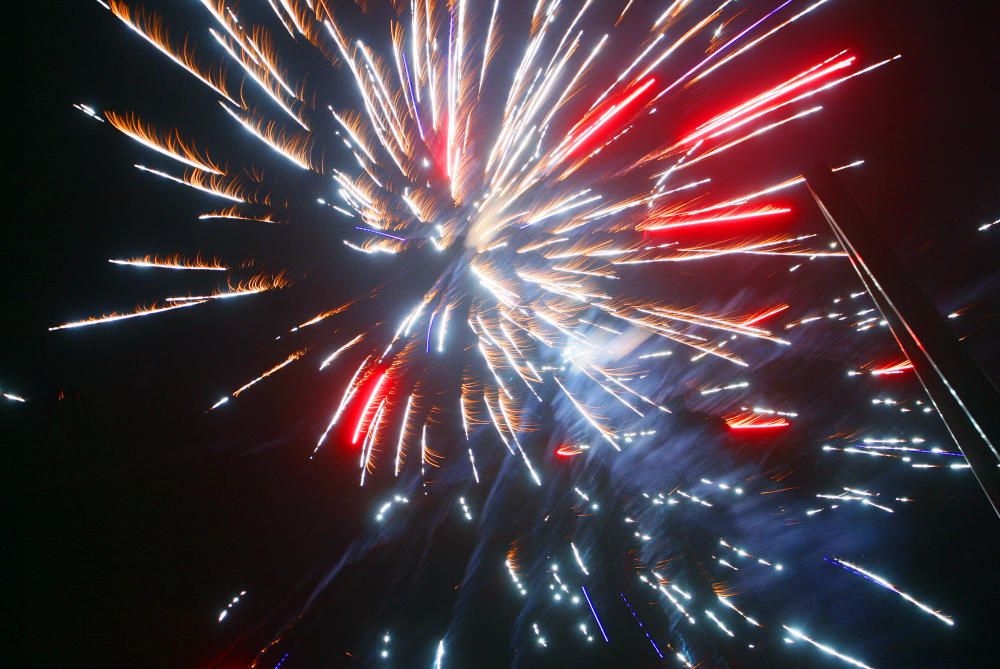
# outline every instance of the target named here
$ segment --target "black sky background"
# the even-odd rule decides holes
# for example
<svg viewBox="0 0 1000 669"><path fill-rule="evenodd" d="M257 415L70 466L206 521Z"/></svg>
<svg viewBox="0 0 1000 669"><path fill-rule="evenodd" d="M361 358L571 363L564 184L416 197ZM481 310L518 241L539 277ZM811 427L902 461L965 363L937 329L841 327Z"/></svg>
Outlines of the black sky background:
<svg viewBox="0 0 1000 669"><path fill-rule="evenodd" d="M212 97L158 56L93 2L37 3L29 20L8 22L8 201L3 242L5 281L0 387L27 396L30 404L0 406L4 449L9 463L17 563L15 609L25 666L114 667L244 666L255 650L277 634L371 513L372 501L356 494L353 469L330 458L319 468L306 460L331 391L308 371L292 369L220 419L202 413L217 397L280 357L272 339L282 327L356 292L345 278L366 271L338 250L335 264L308 257L309 287L258 297L253 305L214 304L183 313L70 333L48 333L48 325L114 308L126 309L167 292L160 278L127 276L105 263L108 257L149 252L194 251L231 258L252 255L263 261L306 246L319 250L331 243L319 224L292 230L207 226L193 219L203 204L130 168L144 153L70 107L75 101L142 112L151 121L232 135L226 122L202 120ZM803 161L863 157L869 162L848 185L919 284L944 313L969 307L953 324L985 370L1000 379L998 229L981 234L976 227L1000 217L1000 63L994 3L845 0L786 38L854 47L871 60L902 51L903 60L826 103L822 131L809 130L810 143L782 146ZM986 572L957 570L947 578L984 601L968 603L973 621L985 621L997 596L997 523L973 494L955 498L954 525L932 524L920 540L927 552L954 552L957 562ZM331 627L332 667L348 661L360 623L343 610L308 624ZM969 639L968 653L945 667L983 666L990 627L960 629ZM250 594L224 626L214 618L233 594L245 589ZM445 523L442 542L461 550L464 539ZM497 618L517 614L500 592ZM204 26L203 10L191 2L192 26ZM340 602L365 595L339 584ZM428 583L450 583L447 563Z"/></svg>

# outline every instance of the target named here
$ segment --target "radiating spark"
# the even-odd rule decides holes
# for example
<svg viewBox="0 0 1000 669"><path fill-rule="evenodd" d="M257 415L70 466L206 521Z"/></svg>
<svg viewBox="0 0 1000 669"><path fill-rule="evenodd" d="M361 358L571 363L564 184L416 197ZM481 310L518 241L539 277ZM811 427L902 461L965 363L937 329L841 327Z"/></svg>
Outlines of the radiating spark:
<svg viewBox="0 0 1000 669"><path fill-rule="evenodd" d="M824 653L837 658L850 665L863 669L874 669L874 668L856 659L841 653L829 646L819 642L811 638L797 628L793 628L786 625L781 625L795 640L803 640L817 648Z"/></svg>
<svg viewBox="0 0 1000 669"><path fill-rule="evenodd" d="M357 335L325 358L319 367L320 371L324 369L337 359L341 354L358 343L363 340L365 335L361 334Z"/></svg>
<svg viewBox="0 0 1000 669"><path fill-rule="evenodd" d="M206 261L199 258L189 260L179 256L164 257L151 255L122 259L109 259L108 262L112 264L147 268L156 268L180 270L225 271L230 269L215 259Z"/></svg>
<svg viewBox="0 0 1000 669"><path fill-rule="evenodd" d="M823 558L828 562L861 576L893 592L906 601L912 604L922 611L936 618L949 626L956 624L952 618L941 613L918 601L906 593L900 590L887 580L855 564L839 558Z"/></svg>
<svg viewBox="0 0 1000 669"><path fill-rule="evenodd" d="M607 634L588 593L585 586L581 586L581 589L601 633L606 643L610 642L609 641Z"/></svg>
<svg viewBox="0 0 1000 669"><path fill-rule="evenodd" d="M71 322L47 328L50 331L78 328L148 316L178 309L195 306L204 302L205 300L192 300L180 303L161 306L153 305L149 307L142 307L131 313L120 314L116 312L98 317L92 317L84 320Z"/></svg>
<svg viewBox="0 0 1000 669"><path fill-rule="evenodd" d="M299 359L306 352L303 350L291 354L285 360L269 369L257 377L248 382L233 392L232 397L237 397L242 393L251 387Z"/></svg>

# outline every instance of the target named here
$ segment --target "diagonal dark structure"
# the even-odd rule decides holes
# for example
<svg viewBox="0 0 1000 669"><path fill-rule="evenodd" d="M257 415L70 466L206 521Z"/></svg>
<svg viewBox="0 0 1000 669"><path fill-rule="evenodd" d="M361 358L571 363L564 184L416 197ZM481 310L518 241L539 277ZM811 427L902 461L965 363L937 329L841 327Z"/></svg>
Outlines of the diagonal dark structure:
<svg viewBox="0 0 1000 669"><path fill-rule="evenodd" d="M860 208L828 166L816 166L805 175L808 188L864 285L884 317L900 347L912 363L916 374L959 449L964 455L995 512L1000 516L1000 393L953 333L945 320L924 294L908 276L887 244L881 239Z"/></svg>

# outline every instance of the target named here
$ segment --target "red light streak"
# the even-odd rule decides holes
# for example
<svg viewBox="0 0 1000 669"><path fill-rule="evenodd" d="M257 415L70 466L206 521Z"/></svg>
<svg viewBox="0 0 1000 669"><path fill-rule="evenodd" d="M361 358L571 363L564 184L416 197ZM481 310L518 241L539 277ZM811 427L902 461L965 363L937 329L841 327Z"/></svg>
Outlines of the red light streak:
<svg viewBox="0 0 1000 669"><path fill-rule="evenodd" d="M758 313L751 316L741 324L745 326L749 326L767 319L788 309L789 305L786 303Z"/></svg>
<svg viewBox="0 0 1000 669"><path fill-rule="evenodd" d="M757 430L782 429L790 426L790 422L785 417L770 417L753 414L741 414L728 417L724 420L731 430Z"/></svg>
<svg viewBox="0 0 1000 669"><path fill-rule="evenodd" d="M903 360L898 362L888 364L877 367L871 370L871 374L876 376L885 375L891 375L900 374L906 371L913 369L913 364L908 360Z"/></svg>
<svg viewBox="0 0 1000 669"><path fill-rule="evenodd" d="M381 374L366 402L355 429L352 439L352 444L357 444L358 439L361 434L366 418L377 395L388 373L387 371Z"/></svg>
<svg viewBox="0 0 1000 669"><path fill-rule="evenodd" d="M791 208L768 205L749 211L733 211L729 213L716 216L712 216L661 224L646 228L647 231L657 231L699 225L718 223L729 223L735 221L778 215L792 212ZM681 214L680 216L688 216L692 214Z"/></svg>
<svg viewBox="0 0 1000 669"><path fill-rule="evenodd" d="M567 158L578 152L585 141L589 138L598 130L627 108L644 92L655 83L655 78L650 78L621 102L612 104L601 116L596 122L586 128L560 156L561 160ZM596 115L595 110L590 116Z"/></svg>
<svg viewBox="0 0 1000 669"><path fill-rule="evenodd" d="M786 95L839 70L851 66L855 60L855 56L848 56L824 68L822 67L829 59L804 71L780 84L714 117L700 126L693 132L678 142L676 146L688 145L707 135L709 138L713 138L745 123L760 117L814 91L809 91L791 100L782 100ZM771 102L776 103L748 116L751 112Z"/></svg>

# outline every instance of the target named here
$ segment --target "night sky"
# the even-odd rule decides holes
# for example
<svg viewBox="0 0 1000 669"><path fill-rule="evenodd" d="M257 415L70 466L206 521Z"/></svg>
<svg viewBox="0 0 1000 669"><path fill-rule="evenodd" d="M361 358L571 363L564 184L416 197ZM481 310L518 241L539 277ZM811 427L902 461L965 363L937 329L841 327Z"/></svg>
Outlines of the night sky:
<svg viewBox="0 0 1000 669"><path fill-rule="evenodd" d="M217 414L204 411L220 396L288 354L274 338L305 317L371 290L379 277L393 281L380 305L362 307L352 319L394 320L412 289L407 280L434 271L421 255L381 277L344 247L315 202L316 180L297 186L291 171L276 169L278 184L306 192L290 226L209 225L196 219L211 203L131 169L149 153L72 108L73 102L139 112L152 123L182 127L269 170L282 160L250 147L207 92L157 54L94 2L45 2L24 24L8 20L12 82L6 126L17 147L10 160L4 268L7 272L0 389L28 397L28 403L0 402L14 509L18 632L24 667L239 667L275 638L283 638L258 666L271 668L288 652L286 667L377 666L372 655L386 628L415 651L388 667L430 667L440 630L456 625L445 667L564 666L680 666L657 660L612 588L603 600L613 644L590 650L568 637L546 655L512 632L521 612L503 564L503 531L516 532L526 486L508 480L497 492L494 513L514 519L479 542L447 504L372 546L358 563L334 570L390 490L385 481L358 492L356 454L334 444L313 462L308 459L340 386L308 366L293 366ZM844 180L912 277L944 314L963 310L951 324L989 376L1000 379L999 227L980 233L978 226L1000 218L1000 58L991 3L839 0L761 53L765 65L805 61L848 46L870 61L900 52L903 60L826 98L823 117L772 142L778 166L756 164L758 154L736 155L726 169L756 181L821 162L864 158L867 163ZM835 642L880 667L980 667L990 656L1000 582L1000 527L968 472L964 481L937 486L930 476L912 484L920 509L872 530L841 523L845 531L868 532L865 545L882 546L873 563L893 566L898 582L956 617L957 626L945 630L885 592L828 568L802 587L800 610L825 620ZM68 332L47 332L56 323L135 305L209 283L124 270L106 263L111 256L200 251L206 256L293 263L301 280L289 289L150 318ZM315 54L290 59L296 71L321 71L328 98L348 95L342 80ZM189 9L169 11L174 37L205 30L208 15L192 1ZM784 655L780 647L767 656L788 666L846 666L804 650ZM471 556L484 549L489 572L465 582L475 597L458 592ZM783 380L785 394L822 393L805 372ZM369 19L356 27L374 45L384 42L385 22ZM849 587L853 598L841 607L809 591ZM730 661L707 657L707 666L774 666L737 653ZM705 282L696 276L675 284L697 302ZM687 124L708 103L693 99L675 112ZM640 611L667 640L666 623L656 618L642 595ZM242 589L248 594L220 625L219 611ZM841 286L854 284L846 264L830 274ZM613 584L626 581L624 564L606 566ZM768 458L781 458L792 447L780 442ZM729 80L737 92L715 105L739 98L739 72ZM746 289L766 291L783 274ZM496 476L507 466L499 461L484 466ZM816 354L814 364L825 370L831 356ZM799 290L841 290L803 282ZM486 504L485 489L472 499L479 510ZM866 592L879 616L864 610ZM461 373L444 365L441 377Z"/></svg>

